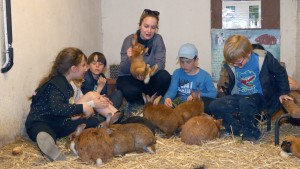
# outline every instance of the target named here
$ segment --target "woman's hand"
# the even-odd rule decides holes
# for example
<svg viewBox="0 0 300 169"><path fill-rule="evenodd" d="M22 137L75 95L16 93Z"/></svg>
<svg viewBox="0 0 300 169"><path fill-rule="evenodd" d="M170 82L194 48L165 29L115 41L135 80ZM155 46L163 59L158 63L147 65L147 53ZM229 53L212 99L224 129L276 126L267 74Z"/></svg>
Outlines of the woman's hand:
<svg viewBox="0 0 300 169"><path fill-rule="evenodd" d="M137 78L135 79L139 79L137 80L143 81L145 78L145 76L139 75L135 77Z"/></svg>
<svg viewBox="0 0 300 169"><path fill-rule="evenodd" d="M131 58L132 54L132 47L131 47L127 49L127 55L129 59Z"/></svg>

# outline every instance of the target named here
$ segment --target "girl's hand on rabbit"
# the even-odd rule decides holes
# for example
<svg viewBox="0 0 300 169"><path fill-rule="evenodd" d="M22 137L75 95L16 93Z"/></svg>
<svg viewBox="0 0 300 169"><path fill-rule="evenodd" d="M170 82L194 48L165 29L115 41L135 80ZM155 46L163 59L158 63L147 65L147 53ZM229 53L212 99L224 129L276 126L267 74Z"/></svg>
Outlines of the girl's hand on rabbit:
<svg viewBox="0 0 300 169"><path fill-rule="evenodd" d="M86 118L88 118L94 115L94 110L93 109L88 103L84 103L83 106L83 113L84 113Z"/></svg>
<svg viewBox="0 0 300 169"><path fill-rule="evenodd" d="M110 103L105 99L107 97L102 97L99 99L94 99L93 101L95 106L93 107L97 109L100 108L107 108L108 107Z"/></svg>

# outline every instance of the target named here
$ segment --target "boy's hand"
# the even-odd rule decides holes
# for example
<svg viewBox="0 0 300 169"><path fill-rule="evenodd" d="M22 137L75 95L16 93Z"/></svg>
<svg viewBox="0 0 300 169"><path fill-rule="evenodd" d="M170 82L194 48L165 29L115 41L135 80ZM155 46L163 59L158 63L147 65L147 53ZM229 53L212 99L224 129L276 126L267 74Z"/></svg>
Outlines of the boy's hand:
<svg viewBox="0 0 300 169"><path fill-rule="evenodd" d="M282 104L283 100L293 100L293 98L287 95L281 95L279 98L279 99Z"/></svg>
<svg viewBox="0 0 300 169"><path fill-rule="evenodd" d="M97 82L98 84L97 91L100 92L101 92L101 91L105 85L107 80L107 79L101 76L100 76Z"/></svg>
<svg viewBox="0 0 300 169"><path fill-rule="evenodd" d="M193 99L193 98L190 94L187 99L187 101L192 101Z"/></svg>
<svg viewBox="0 0 300 169"><path fill-rule="evenodd" d="M170 98L166 98L164 102L164 106L165 105L168 107L172 107L173 105L172 104L172 100Z"/></svg>

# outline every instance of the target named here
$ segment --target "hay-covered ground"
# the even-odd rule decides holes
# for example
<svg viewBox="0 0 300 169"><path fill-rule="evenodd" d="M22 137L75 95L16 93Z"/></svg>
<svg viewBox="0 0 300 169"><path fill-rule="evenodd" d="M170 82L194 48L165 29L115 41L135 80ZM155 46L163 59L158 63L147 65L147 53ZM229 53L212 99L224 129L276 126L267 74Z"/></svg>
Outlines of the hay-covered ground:
<svg viewBox="0 0 300 169"><path fill-rule="evenodd" d="M131 169L135 168L140 169L168 169L199 168L204 164L205 168L214 169L223 168L221 169L241 168L246 169L250 168L273 169L293 169L300 168L300 159L293 156L286 158L280 156L280 146L274 146L274 124L272 124L272 130L269 132L266 131L266 125L261 125L262 138L256 143L246 141L242 142L240 137L224 137L211 141L206 142L201 146L192 145L187 145L180 141L180 138L176 137L169 139L163 139L159 133L156 134L157 141L155 154L138 154L132 153L122 157L116 157L110 162L100 167L92 164L87 164L82 162L68 150L65 147L66 138L58 140L58 144L67 157L67 161L50 162L46 157L42 156L36 144L25 137L17 138L14 143L3 146L0 150L0 168L23 168L72 168L76 169L83 168L87 169L98 168L106 168L110 169L120 168ZM280 128L280 145L285 136L290 135L294 135L300 137L299 126L287 124L282 124ZM12 155L12 150L19 147L22 153L18 155Z"/></svg>

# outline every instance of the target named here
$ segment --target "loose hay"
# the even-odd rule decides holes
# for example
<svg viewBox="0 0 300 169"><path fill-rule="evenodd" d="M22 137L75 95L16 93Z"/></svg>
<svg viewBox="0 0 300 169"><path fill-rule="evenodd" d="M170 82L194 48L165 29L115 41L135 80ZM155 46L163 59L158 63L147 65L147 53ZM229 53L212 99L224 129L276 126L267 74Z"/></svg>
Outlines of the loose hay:
<svg viewBox="0 0 300 169"><path fill-rule="evenodd" d="M300 159L293 156L286 158L280 156L280 146L274 146L274 124L272 124L272 130L266 133L266 125L261 124L262 137L257 144L248 141L242 142L240 137L222 137L215 140L203 142L202 146L192 145L187 145L180 141L180 138L174 137L167 139L161 138L162 133L157 133L156 154L150 154L145 153L139 154L133 153L120 157L116 157L110 162L99 167L95 165L85 163L79 160L77 156L74 156L70 150L66 149L66 139L61 139L56 142L62 151L67 157L67 161L50 162L46 157L42 156L36 144L25 137L18 137L15 142L1 147L0 152L0 168L29 169L35 168L39 169L50 168L56 169L66 168L79 169L83 168L88 169L104 168L111 169L119 168L126 169L170 169L168 168L177 169L201 168L203 165L207 168L216 169L220 168L224 169L239 168L248 169L252 168L273 169L282 169L286 168L290 169L299 168L300 164ZM280 128L280 142L286 135L293 135L300 137L299 130L300 126L295 126L288 124L282 124ZM134 106L131 114L125 111L125 116L138 115L142 114L140 106ZM13 156L12 151L17 147L22 153Z"/></svg>
<svg viewBox="0 0 300 169"><path fill-rule="evenodd" d="M180 141L180 138L176 137L169 139L164 139L157 135L157 145L156 143L157 151L155 154L138 154L132 153L122 157L116 157L110 162L100 167L91 164L87 164L82 162L68 150L65 147L65 139L58 140L58 144L67 157L67 161L51 162L46 158L42 156L35 143L25 138L18 138L14 143L3 146L0 151L0 158L1 168L79 168L85 168L89 169L98 168L122 168L127 169L138 168L145 169L160 168L158 169L169 168L179 169L186 168L196 168L203 165L207 168L270 168L274 169L281 168L299 168L300 164L300 159L293 157L284 158L280 156L280 146L274 146L274 129L270 132L266 132L266 128L262 128L263 134L258 144L255 144L251 142L242 142L240 137L231 138L231 137L222 138L211 141L204 142L202 146L191 145L187 145ZM294 135L300 137L299 132L299 126L293 126L289 124L283 124L280 129L281 142L286 135ZM12 150L16 147L21 147L23 153L19 155L12 155Z"/></svg>

